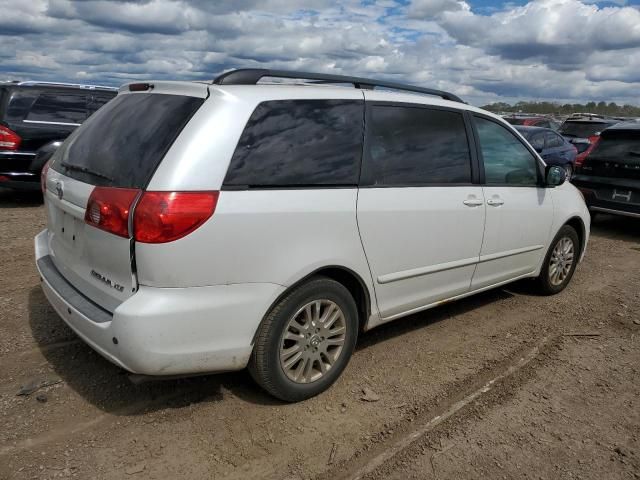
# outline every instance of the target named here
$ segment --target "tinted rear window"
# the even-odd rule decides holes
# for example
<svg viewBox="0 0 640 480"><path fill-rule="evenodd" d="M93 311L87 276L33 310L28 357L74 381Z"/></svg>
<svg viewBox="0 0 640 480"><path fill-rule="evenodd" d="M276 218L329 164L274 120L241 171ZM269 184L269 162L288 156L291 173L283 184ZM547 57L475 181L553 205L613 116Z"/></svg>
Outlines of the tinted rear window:
<svg viewBox="0 0 640 480"><path fill-rule="evenodd" d="M471 157L463 117L460 112L423 108L393 106L372 106L371 125L368 131L366 184L391 186L451 183L471 183Z"/></svg>
<svg viewBox="0 0 640 480"><path fill-rule="evenodd" d="M363 135L364 102L353 100L287 100L283 101L267 101L259 104L245 127L233 156L224 182L225 186L243 187L345 186L358 184Z"/></svg>
<svg viewBox="0 0 640 480"><path fill-rule="evenodd" d="M503 119L505 120L512 125L525 125L525 119L517 118L507 118L509 117Z"/></svg>
<svg viewBox="0 0 640 480"><path fill-rule="evenodd" d="M562 124L559 130L562 135L583 138L599 134L603 130L611 125L610 123L600 122L575 122L567 121Z"/></svg>
<svg viewBox="0 0 640 480"><path fill-rule="evenodd" d="M622 132L610 133L601 137L600 141L590 155L591 160L599 160L640 165L640 131L636 133L630 132Z"/></svg>
<svg viewBox="0 0 640 480"><path fill-rule="evenodd" d="M65 144L60 156L56 155L56 160L52 167L64 174L81 181L97 185L133 188L141 188L145 187L156 168L173 142L194 113L203 104L203 99L185 96L162 94L125 94L117 97L107 104L75 131Z"/></svg>

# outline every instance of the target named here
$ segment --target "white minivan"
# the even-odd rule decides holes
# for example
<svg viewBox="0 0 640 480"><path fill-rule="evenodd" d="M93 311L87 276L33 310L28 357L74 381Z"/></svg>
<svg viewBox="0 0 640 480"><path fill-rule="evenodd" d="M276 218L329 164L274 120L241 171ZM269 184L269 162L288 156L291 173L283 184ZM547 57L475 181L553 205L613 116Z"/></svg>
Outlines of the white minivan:
<svg viewBox="0 0 640 480"><path fill-rule="evenodd" d="M500 117L466 104L450 93L369 79L298 72L247 69L227 72L210 83L158 82L129 84L71 135L52 158L42 176L48 224L35 240L36 261L46 296L64 321L87 343L106 358L130 372L155 376L180 375L248 369L256 381L271 394L286 401L300 401L327 389L346 367L359 333L389 321L525 277L534 277L542 293L554 294L565 288L585 251L591 221L580 192L566 182L561 168L547 167L527 142Z"/></svg>

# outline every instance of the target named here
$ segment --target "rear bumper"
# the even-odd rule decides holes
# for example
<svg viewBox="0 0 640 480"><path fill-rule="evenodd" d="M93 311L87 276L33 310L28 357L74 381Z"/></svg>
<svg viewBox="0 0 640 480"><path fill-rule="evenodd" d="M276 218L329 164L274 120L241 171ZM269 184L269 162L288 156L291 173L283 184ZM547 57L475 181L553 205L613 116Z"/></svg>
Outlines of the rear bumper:
<svg viewBox="0 0 640 480"><path fill-rule="evenodd" d="M237 370L245 367L251 354L253 337L262 318L271 304L285 288L279 285L263 283L226 285L185 288L160 288L141 286L135 294L117 307L112 314L102 309L71 286L47 259L50 255L46 229L35 238L36 263L42 280L42 288L48 300L59 315L88 345L113 363L133 373L149 375L175 375Z"/></svg>
<svg viewBox="0 0 640 480"><path fill-rule="evenodd" d="M23 191L40 191L41 186L40 185L39 176L33 173L25 172L27 173L15 172L0 172L0 188L6 188Z"/></svg>
<svg viewBox="0 0 640 480"><path fill-rule="evenodd" d="M571 181L583 194L587 207L592 211L621 215L640 218L640 204L637 200L640 196L640 182L636 180L601 177L594 177L583 175L578 175Z"/></svg>

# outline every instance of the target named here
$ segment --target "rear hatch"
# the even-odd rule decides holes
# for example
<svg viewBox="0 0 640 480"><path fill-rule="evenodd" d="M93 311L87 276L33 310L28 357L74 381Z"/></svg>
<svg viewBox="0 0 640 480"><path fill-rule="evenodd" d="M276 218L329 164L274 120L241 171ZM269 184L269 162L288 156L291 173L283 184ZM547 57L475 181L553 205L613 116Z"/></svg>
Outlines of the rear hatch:
<svg viewBox="0 0 640 480"><path fill-rule="evenodd" d="M46 205L48 217L49 247L54 264L63 276L84 295L103 308L111 312L137 290L131 231L130 208L148 184L154 172L181 131L204 101L208 93L206 85L188 85L188 95L181 93L176 85L159 83L135 93L122 92L90 118L68 138L52 158L46 178ZM87 204L92 199L89 220L112 214L115 223L104 229L85 222ZM103 198L114 198L114 206L95 208L95 192L103 192ZM117 209L117 202L123 198L129 201Z"/></svg>
<svg viewBox="0 0 640 480"><path fill-rule="evenodd" d="M640 179L640 129L629 129L629 130L613 128L602 133L599 143L584 162L581 173L595 176L631 179Z"/></svg>

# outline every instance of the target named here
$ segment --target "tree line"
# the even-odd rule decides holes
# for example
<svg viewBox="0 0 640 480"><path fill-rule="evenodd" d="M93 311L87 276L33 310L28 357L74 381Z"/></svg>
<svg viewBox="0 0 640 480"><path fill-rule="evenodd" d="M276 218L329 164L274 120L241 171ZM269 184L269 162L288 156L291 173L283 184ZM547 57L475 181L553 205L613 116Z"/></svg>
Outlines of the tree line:
<svg viewBox="0 0 640 480"><path fill-rule="evenodd" d="M497 102L483 106L482 108L494 112L502 112L548 114L569 114L578 112L585 113L591 113L603 115L618 116L640 117L640 108L632 105L619 105L614 102L607 103L603 101L597 103L592 101L585 104L573 103L575 104L562 104L558 102L530 102L520 101L513 105L503 102Z"/></svg>

